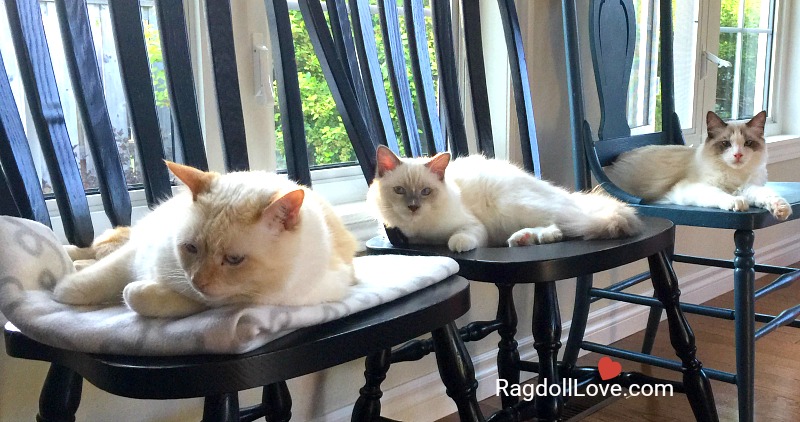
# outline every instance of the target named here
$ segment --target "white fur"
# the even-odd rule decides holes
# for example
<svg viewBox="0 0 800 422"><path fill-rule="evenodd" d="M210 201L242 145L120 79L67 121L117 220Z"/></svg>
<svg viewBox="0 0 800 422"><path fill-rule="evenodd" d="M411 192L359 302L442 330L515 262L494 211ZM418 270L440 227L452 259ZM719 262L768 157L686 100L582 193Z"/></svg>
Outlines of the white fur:
<svg viewBox="0 0 800 422"><path fill-rule="evenodd" d="M61 302L79 305L99 304L124 300L127 305L142 315L157 317L179 317L195 313L209 307L235 303L254 303L284 305L306 305L341 299L355 279L351 259L342 261L335 256L332 230L326 222L326 205L310 191L306 190L297 225L291 231L271 221L258 220L250 224L226 224L225 219L237 218L235 207L251 208L285 192L299 189L297 185L275 174L264 172L239 172L220 176L212 182L209 192L194 202L190 192L183 192L161 204L132 228L129 242L95 264L73 274L56 286L55 297ZM197 264L181 258L181 245L189 239L202 239L205 244L217 243L226 249L240 252L259 264L253 275L234 283L222 276L200 289L193 280L200 270ZM220 227L226 228L223 233L206 233Z"/></svg>
<svg viewBox="0 0 800 422"><path fill-rule="evenodd" d="M475 156L456 159L447 166L443 182L425 166L427 159L406 159L394 169L375 179L368 193L368 200L376 209L382 222L390 227L397 227L414 243L446 244L453 251L462 252L481 246L520 246L561 241L563 237L610 238L634 234L641 230L641 224L632 208L608 196L599 194L571 193L540 180L508 162ZM403 186L408 190L420 191L426 187L434 189L431 194L421 198L420 209L412 213L404 201L392 191L394 186Z"/></svg>

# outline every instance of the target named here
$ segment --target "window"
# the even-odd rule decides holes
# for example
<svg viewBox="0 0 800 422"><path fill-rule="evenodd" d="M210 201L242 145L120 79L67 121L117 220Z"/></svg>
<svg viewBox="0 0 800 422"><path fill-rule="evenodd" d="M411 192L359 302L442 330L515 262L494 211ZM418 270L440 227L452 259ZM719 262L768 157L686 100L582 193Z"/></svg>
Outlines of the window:
<svg viewBox="0 0 800 422"><path fill-rule="evenodd" d="M720 14L719 57L727 62L717 73L716 101L714 109L723 119L739 120L751 117L760 111L768 108L769 85L774 29L774 0L722 0Z"/></svg>
<svg viewBox="0 0 800 422"><path fill-rule="evenodd" d="M637 23L636 43L629 87L627 111L629 124L634 132L647 132L661 129L661 98L659 84L660 76L658 66L659 61L660 23L659 0L635 0L634 5ZM686 78L675 78L675 90L676 112L685 130L691 130L694 126L693 116L696 81L694 74L697 52L699 3L697 0L673 1L674 56L675 75L691 75Z"/></svg>
<svg viewBox="0 0 800 422"><path fill-rule="evenodd" d="M306 30L297 2L290 2L290 19L297 59L299 82L303 107L309 162L312 169L355 164L356 158L346 131ZM400 130L389 80L379 20L377 1L373 0L371 4L372 17L378 53L384 76L384 85L389 103L390 114L395 125L395 132L399 135ZM286 167L278 102L273 106L276 131L276 168L283 171ZM428 0L426 4L427 37L434 78L434 91L437 85L437 74L432 23ZM401 36L405 51L406 60L410 60L406 33L402 29ZM416 98L415 84L409 66L408 75L412 96ZM402 0L397 0L401 23L400 27L404 30ZM420 119L421 113L417 110L416 117ZM422 127L421 120L417 126Z"/></svg>
<svg viewBox="0 0 800 422"><path fill-rule="evenodd" d="M672 2L674 37L675 91L676 111L682 125L684 138L688 144L699 144L705 136L705 113L713 110L726 120L739 120L748 119L761 110L767 110L769 115L766 133L770 135L783 135L785 130L792 130L791 119L784 119L782 126L778 123L780 110L791 111L783 96L771 101L770 93L793 86L786 76L791 74L787 67L793 62L784 45L788 42L787 36L781 36L782 26L795 27L799 24L793 21L795 3L775 0L722 0L718 2L663 0ZM637 22L636 47L629 89L628 120L634 133L644 133L661 128L658 58L659 0L634 0Z"/></svg>
<svg viewBox="0 0 800 422"><path fill-rule="evenodd" d="M141 187L142 176L128 114L113 36L110 14L106 2L92 1L87 6L99 66L111 122L122 166L129 188ZM99 187L94 165L80 120L70 80L60 34L55 2L51 0L40 0L40 9L68 132L84 186L87 192L94 192ZM140 10L147 44L158 117L160 123L165 156L174 159L179 152L177 134L173 131L161 52L154 0L140 1ZM9 79L43 187L46 194L52 192L49 173L46 171L37 135L29 114L6 15L0 12L0 48L9 73Z"/></svg>
<svg viewBox="0 0 800 422"><path fill-rule="evenodd" d="M290 2L290 16L296 51L310 165L314 170L355 164L356 157L310 41L297 2ZM109 8L105 1L88 1L88 11L110 117L126 178L133 189L141 187L141 173L133 134L130 125L117 57ZM40 0L40 7L71 143L86 190L91 193L98 188L94 166L76 106L62 45L54 0ZM180 151L177 131L173 131L154 0L139 1L149 60L157 109L166 157L180 160ZM50 192L49 174L45 171L37 136L29 117L6 16L0 12L0 50L9 66L10 78L21 116L45 191ZM256 162L254 168L282 171L286 168L278 102L268 103L267 110L245 110L246 121L265 114L274 122L274 129L255 143L271 142L274 162L262 165ZM241 19L244 10L248 20L258 20L258 24L243 25L235 24L236 37L250 37L250 32L266 32L266 15L261 5L237 3L232 4L234 20ZM187 9L191 36L196 38L195 59L201 63L208 58L198 57L209 52L201 34L191 30L201 28L204 12L200 4L190 4ZM207 123L215 118L213 101L200 92L197 98L208 103L200 105L201 113L212 112L204 118L209 139L207 151L213 169L221 150L213 139L215 127ZM377 1L373 1L372 11L379 54L385 70L385 61L378 15ZM435 58L430 10L427 8L428 40L431 56ZM384 70L386 88L392 116L396 118L388 76ZM252 95L246 75L240 81L243 97ZM209 87L214 81L198 74L198 80ZM251 155L261 154L263 146L253 146ZM402 36L408 58L408 45L404 30ZM416 94L409 70L412 94ZM247 51L237 51L248 60ZM397 1L402 16L402 1ZM316 179L331 172L322 172Z"/></svg>

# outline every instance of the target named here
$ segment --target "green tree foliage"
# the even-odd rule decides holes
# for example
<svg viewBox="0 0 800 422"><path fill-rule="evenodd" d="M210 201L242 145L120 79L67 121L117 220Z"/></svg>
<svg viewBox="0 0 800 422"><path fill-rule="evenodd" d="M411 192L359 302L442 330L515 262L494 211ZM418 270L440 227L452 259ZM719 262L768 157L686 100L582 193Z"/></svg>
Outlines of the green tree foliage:
<svg viewBox="0 0 800 422"><path fill-rule="evenodd" d="M308 146L309 164L318 166L349 162L355 162L356 158L349 139L312 46L300 11L290 11L290 19L297 62L300 93L303 103L303 118L306 138ZM399 133L398 119L390 86L386 73L385 54L382 44L381 32L376 30L376 42L378 46L378 58L384 70L384 87L387 93L391 117L395 127L395 133ZM285 149L281 124L281 114L276 100L275 114L278 167L285 166ZM434 78L434 89L437 90L438 72L434 55L432 28L428 22L427 34L429 51L433 60L432 67ZM404 45L407 62L409 57L407 34L402 30L401 37ZM416 92L409 67L407 77L411 83L412 96L416 101ZM378 15L373 15L374 28L379 28ZM416 112L418 120L421 113Z"/></svg>
<svg viewBox="0 0 800 422"><path fill-rule="evenodd" d="M159 32L157 27L145 21L143 24L144 33L152 81L155 97L157 107L169 107L170 103L167 89L165 72Z"/></svg>
<svg viewBox="0 0 800 422"><path fill-rule="evenodd" d="M298 71L300 94L303 101L303 116L295 116L303 119L308 148L309 161L310 165L320 165L355 161L355 155L343 124L314 51L299 11L290 11L290 17ZM285 150L281 120L281 114L276 100L275 112L277 152L280 167L285 165Z"/></svg>

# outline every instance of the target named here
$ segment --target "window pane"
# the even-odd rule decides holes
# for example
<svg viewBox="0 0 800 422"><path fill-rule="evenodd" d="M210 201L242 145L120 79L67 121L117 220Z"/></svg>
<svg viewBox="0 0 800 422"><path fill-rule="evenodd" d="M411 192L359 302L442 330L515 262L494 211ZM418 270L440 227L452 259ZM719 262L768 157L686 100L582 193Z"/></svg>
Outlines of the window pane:
<svg viewBox="0 0 800 422"><path fill-rule="evenodd" d="M303 100L303 117L305 124L305 134L307 142L309 166L318 166L354 162L356 158L349 139L315 53L299 10L290 10L291 27L295 46L300 90L300 95ZM281 117L278 100L275 104L276 146L277 170L286 170L285 149L281 124Z"/></svg>
<svg viewBox="0 0 800 422"><path fill-rule="evenodd" d="M741 0L721 0L720 23L720 27L739 27L739 20L740 4Z"/></svg>
<svg viewBox="0 0 800 422"><path fill-rule="evenodd" d="M752 28L769 29L769 24L770 6L773 0L745 0L744 28Z"/></svg>
<svg viewBox="0 0 800 422"><path fill-rule="evenodd" d="M724 119L742 119L749 118L764 108L765 100L764 96L766 79L767 41L768 34L732 33L720 33L720 58L732 62L732 66L718 69L717 78L717 90L715 111ZM737 43L740 43L738 56L737 53Z"/></svg>
<svg viewBox="0 0 800 422"><path fill-rule="evenodd" d="M303 104L303 114L308 151L309 164L312 168L321 166L356 163L356 158L352 146L310 40L300 10L289 10L290 20L296 54L300 92ZM378 54L378 60L383 71L384 83L391 116L398 139L400 129L393 97L388 77L388 71L376 0L371 0L372 15ZM274 113L276 130L276 161L278 171L286 169L285 147L283 139L279 102L275 101ZM438 95L438 75L429 5L429 1L425 1L428 45L433 75L434 90ZM402 1L398 0L398 13L400 17L401 38L404 48L406 62L410 64L410 55L402 8ZM413 78L411 67L407 65L407 74L414 105L418 106L416 99L417 93ZM416 115L420 136L424 136L422 132L421 114L417 108ZM273 86L274 92L277 98L277 89Z"/></svg>
<svg viewBox="0 0 800 422"><path fill-rule="evenodd" d="M628 98L628 121L631 128L653 125L656 130L661 130L661 100L659 58L660 37L659 32L660 18L658 3L647 0L636 0L635 5L637 23L636 46L630 80ZM674 37L673 42L673 62L675 75L685 75L674 79L675 110L684 129L691 128L695 87L695 69L697 41L697 19L699 11L699 2L695 0L686 0L680 1L672 0Z"/></svg>
<svg viewBox="0 0 800 422"><path fill-rule="evenodd" d="M721 4L721 22L719 56L733 64L729 67L718 69L716 103L715 110L722 118L735 120L748 118L766 108L767 100L772 38L772 10L775 0L723 0Z"/></svg>
<svg viewBox="0 0 800 422"><path fill-rule="evenodd" d="M652 23L654 16L648 1L637 0L634 4L637 22L636 43L634 54L628 93L628 106L627 113L629 126L633 128L647 125L651 123L650 117L652 114L651 105L653 97L652 83L651 76L656 76L650 71L656 68L656 56L653 51L653 38Z"/></svg>

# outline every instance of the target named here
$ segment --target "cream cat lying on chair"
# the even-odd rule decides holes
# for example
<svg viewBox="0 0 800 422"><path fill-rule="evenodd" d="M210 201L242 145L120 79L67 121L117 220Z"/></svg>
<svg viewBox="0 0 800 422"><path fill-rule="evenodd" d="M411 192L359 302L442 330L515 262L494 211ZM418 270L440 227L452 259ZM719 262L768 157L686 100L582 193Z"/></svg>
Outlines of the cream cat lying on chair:
<svg viewBox="0 0 800 422"><path fill-rule="evenodd" d="M368 200L377 210L381 221L388 227L398 227L412 243L445 244L454 252L465 252L481 246L520 246L558 242L565 237L582 237L586 239L606 239L635 235L641 230L641 222L632 208L603 193L572 193L541 180L510 163L477 155L457 159L450 163L450 153L441 153L432 158L400 159L387 147L380 146L377 151L377 174L368 192Z"/></svg>
<svg viewBox="0 0 800 422"><path fill-rule="evenodd" d="M264 172L238 172L221 175L167 162L171 170L189 189L164 202L130 229L129 240L123 228L102 236L90 250L70 250L72 259L100 258L97 262L59 282L54 291L56 300L68 304L89 305L123 301L140 315L156 317L181 317L215 306L238 303L285 305L309 305L341 299L355 281L352 262L356 247L355 240L329 206L313 192L275 174Z"/></svg>
<svg viewBox="0 0 800 422"><path fill-rule="evenodd" d="M708 137L699 148L679 145L641 147L622 154L606 171L611 181L627 192L651 202L719 208L724 210L747 211L751 205L767 209L779 220L786 220L792 213L789 203L774 191L764 186L767 181L767 155L764 137L765 111L759 113L745 124L727 124L710 110L707 114Z"/></svg>

